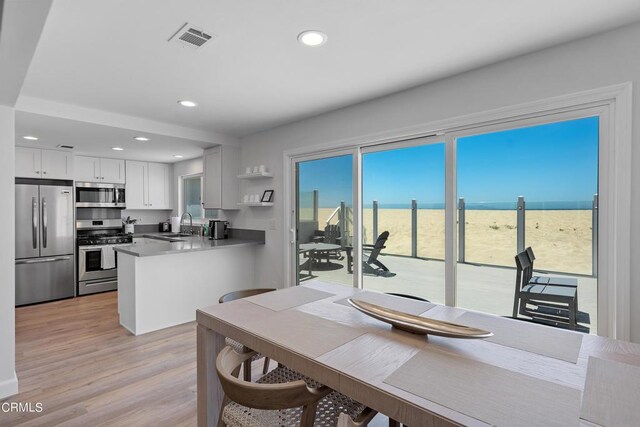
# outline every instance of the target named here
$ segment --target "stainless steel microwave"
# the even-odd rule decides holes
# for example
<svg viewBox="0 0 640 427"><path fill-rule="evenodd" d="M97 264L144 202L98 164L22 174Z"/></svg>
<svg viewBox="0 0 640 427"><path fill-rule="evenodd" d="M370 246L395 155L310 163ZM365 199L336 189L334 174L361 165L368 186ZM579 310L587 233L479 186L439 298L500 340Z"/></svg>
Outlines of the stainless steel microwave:
<svg viewBox="0 0 640 427"><path fill-rule="evenodd" d="M76 207L83 208L83 207L92 208L126 208L125 185L119 184L111 184L80 182L76 182Z"/></svg>

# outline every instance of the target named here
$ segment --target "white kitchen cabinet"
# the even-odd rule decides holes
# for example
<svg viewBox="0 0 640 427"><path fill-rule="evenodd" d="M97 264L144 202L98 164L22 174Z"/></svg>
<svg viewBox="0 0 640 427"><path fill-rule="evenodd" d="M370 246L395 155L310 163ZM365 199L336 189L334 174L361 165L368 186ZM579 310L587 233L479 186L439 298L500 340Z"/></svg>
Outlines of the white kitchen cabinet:
<svg viewBox="0 0 640 427"><path fill-rule="evenodd" d="M63 179L73 179L73 158L70 152L66 151L38 149L36 148L16 147L15 161L16 169L15 177L34 178Z"/></svg>
<svg viewBox="0 0 640 427"><path fill-rule="evenodd" d="M126 185L127 209L160 209L167 210L172 209L171 188L171 167L167 164L152 163L133 161L126 161L126 174L127 178Z"/></svg>
<svg viewBox="0 0 640 427"><path fill-rule="evenodd" d="M100 177L100 159L95 157L79 156L75 156L75 170L74 175L75 181L86 182L101 182Z"/></svg>
<svg viewBox="0 0 640 427"><path fill-rule="evenodd" d="M72 180L74 175L74 165L72 153L67 151L51 150L42 150L42 155L41 159L42 165L42 178Z"/></svg>
<svg viewBox="0 0 640 427"><path fill-rule="evenodd" d="M113 159L82 156L75 156L75 180L82 182L92 182L105 183L122 184L126 183L125 164L124 160Z"/></svg>
<svg viewBox="0 0 640 427"><path fill-rule="evenodd" d="M126 161L126 201L127 209L147 209L147 188L148 176L147 172L148 166L148 162Z"/></svg>
<svg viewBox="0 0 640 427"><path fill-rule="evenodd" d="M41 178L41 172L42 168L41 155L42 150L38 149L22 147L16 147L15 152L15 173L16 177L31 178Z"/></svg>
<svg viewBox="0 0 640 427"><path fill-rule="evenodd" d="M203 207L210 209L222 209L233 210L238 209L238 204L239 184L237 178L239 171L239 151L236 147L220 146L205 151L203 160L204 166L204 176Z"/></svg>
<svg viewBox="0 0 640 427"><path fill-rule="evenodd" d="M125 184L125 161L123 160L112 159L102 158L100 161L100 172L101 182L107 183L120 184Z"/></svg>
<svg viewBox="0 0 640 427"><path fill-rule="evenodd" d="M153 209L171 209L171 204L172 206L170 195L171 183L170 172L171 170L169 164L149 163L148 168L149 183L148 186L148 199L149 207Z"/></svg>

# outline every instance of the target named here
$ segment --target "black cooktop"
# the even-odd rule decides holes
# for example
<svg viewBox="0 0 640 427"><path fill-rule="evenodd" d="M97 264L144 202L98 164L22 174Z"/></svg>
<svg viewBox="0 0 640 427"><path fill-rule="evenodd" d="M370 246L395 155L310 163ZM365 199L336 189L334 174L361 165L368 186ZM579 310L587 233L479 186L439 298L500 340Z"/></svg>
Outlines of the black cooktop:
<svg viewBox="0 0 640 427"><path fill-rule="evenodd" d="M121 244L132 243L133 239L133 235L119 232L114 233L105 233L82 235L78 235L77 242L79 246L94 245Z"/></svg>

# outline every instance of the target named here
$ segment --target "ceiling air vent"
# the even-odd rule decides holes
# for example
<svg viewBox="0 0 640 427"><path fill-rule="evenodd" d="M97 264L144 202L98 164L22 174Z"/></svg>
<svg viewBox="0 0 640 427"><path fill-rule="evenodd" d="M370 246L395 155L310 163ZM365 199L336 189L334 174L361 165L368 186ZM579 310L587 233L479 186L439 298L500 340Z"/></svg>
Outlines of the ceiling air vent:
<svg viewBox="0 0 640 427"><path fill-rule="evenodd" d="M168 41L174 41L184 46L188 46L195 49L199 48L211 39L215 38L214 34L210 34L201 29L191 25L189 23L185 23L179 30L170 37Z"/></svg>
<svg viewBox="0 0 640 427"><path fill-rule="evenodd" d="M74 146L66 145L62 144L58 144L57 147L58 148L67 149L71 150L74 149Z"/></svg>

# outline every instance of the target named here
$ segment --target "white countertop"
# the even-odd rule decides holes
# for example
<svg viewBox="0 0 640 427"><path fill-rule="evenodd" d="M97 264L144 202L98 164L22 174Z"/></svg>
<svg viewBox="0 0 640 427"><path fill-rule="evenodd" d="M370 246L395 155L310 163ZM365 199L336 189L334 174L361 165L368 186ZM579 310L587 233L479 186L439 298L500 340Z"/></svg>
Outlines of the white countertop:
<svg viewBox="0 0 640 427"><path fill-rule="evenodd" d="M264 241L233 238L218 240L211 240L207 237L196 236L180 237L171 237L172 241L155 239L153 237L163 235L160 233L151 233L140 236L144 238L143 240L132 244L115 247L114 250L120 253L138 257L142 257L181 253L199 251L204 251L242 246L251 246L264 244Z"/></svg>

